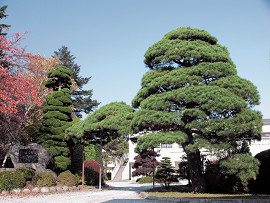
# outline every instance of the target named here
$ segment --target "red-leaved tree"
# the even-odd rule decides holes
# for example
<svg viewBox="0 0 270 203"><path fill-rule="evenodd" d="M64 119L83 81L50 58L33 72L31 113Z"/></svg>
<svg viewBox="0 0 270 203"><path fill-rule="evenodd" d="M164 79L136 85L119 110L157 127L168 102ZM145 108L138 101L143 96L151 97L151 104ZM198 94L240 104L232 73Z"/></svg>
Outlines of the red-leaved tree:
<svg viewBox="0 0 270 203"><path fill-rule="evenodd" d="M156 159L155 157L159 156L155 151L151 150L143 150L139 155L135 156L135 162L132 168L135 168L136 170L132 172L132 176L137 176L144 175L142 176L150 175L151 171L152 173L158 165L159 163Z"/></svg>
<svg viewBox="0 0 270 203"><path fill-rule="evenodd" d="M33 100L33 96L37 94L36 89L34 83L32 79L24 76L23 72L27 71L25 68L27 63L29 59L33 57L30 53L26 53L24 49L20 45L21 39L22 41L24 35L20 35L18 32L9 38L5 35L0 35L0 137L2 142L1 147L5 144L10 143L16 141L16 138L24 123L26 117L24 109L24 105L27 103L32 103L37 105L41 105L41 100L37 98Z"/></svg>
<svg viewBox="0 0 270 203"><path fill-rule="evenodd" d="M91 160L87 160L89 161L85 161L84 166L85 167L90 168L97 172L98 174L100 169L100 165L97 161ZM103 174L103 168L102 170L102 176Z"/></svg>

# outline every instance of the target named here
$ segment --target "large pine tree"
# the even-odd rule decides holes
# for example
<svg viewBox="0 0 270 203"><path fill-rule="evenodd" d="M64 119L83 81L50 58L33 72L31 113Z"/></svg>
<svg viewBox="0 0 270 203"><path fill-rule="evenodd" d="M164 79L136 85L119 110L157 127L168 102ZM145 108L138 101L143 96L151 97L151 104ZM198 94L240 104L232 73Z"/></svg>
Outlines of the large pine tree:
<svg viewBox="0 0 270 203"><path fill-rule="evenodd" d="M210 151L214 151L224 158L238 152L245 140L259 139L262 125L262 117L261 113L252 109L253 106L259 104L259 95L257 89L250 81L240 78L226 48L217 43L217 39L204 30L194 29L187 27L183 27L174 30L166 34L163 38L148 49L145 54L145 64L151 70L142 77L142 87L137 94L133 101L133 106L140 109L135 113L133 121L134 129L138 131L147 128L160 131L160 133L150 135L146 135L138 139L138 148L154 147L160 143L157 142L168 143L176 142L181 144L187 156L188 163L193 189L196 192L202 192L206 191L202 168L200 149L204 148ZM246 156L251 156L247 152Z"/></svg>
<svg viewBox="0 0 270 203"><path fill-rule="evenodd" d="M61 48L54 52L54 56L57 56L60 60L61 61L63 66L65 66L71 70L71 77L76 83L78 87L78 91L73 91L71 92L72 98L72 103L74 107L73 111L77 117L81 118L83 113L89 114L92 110L100 104L95 100L91 99L93 94L93 90L85 90L84 91L83 86L88 83L91 78L92 77L85 77L79 76L80 70L80 66L75 63L74 61L76 57L73 56L66 46L62 46Z"/></svg>

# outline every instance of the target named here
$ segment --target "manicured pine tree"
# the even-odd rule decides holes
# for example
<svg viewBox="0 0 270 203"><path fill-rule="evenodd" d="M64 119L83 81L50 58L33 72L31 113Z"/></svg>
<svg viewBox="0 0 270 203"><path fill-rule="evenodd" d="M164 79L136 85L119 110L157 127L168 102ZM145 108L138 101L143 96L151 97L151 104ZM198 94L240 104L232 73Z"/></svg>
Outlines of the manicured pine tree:
<svg viewBox="0 0 270 203"><path fill-rule="evenodd" d="M156 179L163 184L164 184L165 189L168 189L170 184L173 182L178 182L177 177L175 174L175 170L173 166L172 167L171 159L168 157L162 157L162 160L161 160L157 169L156 175Z"/></svg>
<svg viewBox="0 0 270 203"><path fill-rule="evenodd" d="M139 150L157 146L159 143L171 143L175 142L180 144L187 156L188 166L194 192L205 192L206 190L202 167L202 160L200 149L204 148L223 158L232 154L237 153L239 148L245 140L260 139L262 124L262 114L251 108L259 104L259 94L256 88L250 81L240 78L237 74L236 68L229 55L227 48L217 43L217 39L204 30L195 29L188 27L183 27L174 30L166 34L163 38L148 49L145 54L145 58L144 62L150 71L146 73L142 79L142 87L138 92L133 101L133 107L140 109L134 113L133 125L135 131L141 131L149 128L160 133L154 133L140 137L137 144ZM247 152L245 156L251 156Z"/></svg>
<svg viewBox="0 0 270 203"><path fill-rule="evenodd" d="M68 148L68 144L65 138L65 130L71 126L72 119L71 116L72 112L71 105L72 104L70 92L71 80L71 71L67 67L61 66L49 72L48 80L45 85L48 88L53 88L53 93L46 98L46 104L45 104L42 129L43 135L38 138L38 142L50 152L52 153L53 157L51 163L51 168L54 172L59 173L65 171L71 162L70 155L70 149Z"/></svg>

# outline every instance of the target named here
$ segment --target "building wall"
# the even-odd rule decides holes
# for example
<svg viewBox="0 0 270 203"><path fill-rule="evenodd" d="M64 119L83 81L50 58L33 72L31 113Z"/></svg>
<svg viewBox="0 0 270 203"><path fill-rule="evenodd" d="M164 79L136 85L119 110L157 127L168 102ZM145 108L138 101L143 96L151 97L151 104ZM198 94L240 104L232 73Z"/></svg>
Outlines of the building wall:
<svg viewBox="0 0 270 203"><path fill-rule="evenodd" d="M162 158L162 157L166 157L166 156L171 158L172 164L177 170L178 168L178 163L180 163L181 159L181 157L186 154L183 151L182 147L175 143L173 143L171 148L165 147L166 146L161 146L157 148L154 150L160 154L160 156L156 158L159 162ZM260 152L265 150L270 149L270 123L269 125L268 123L263 126L262 139L261 141L252 141L250 145L250 150L253 156L254 156ZM128 179L135 180L139 177L131 177L131 172L135 170L131 168L131 167L134 162L134 157L138 154L134 152L136 145L136 144L129 139L129 159L128 164L127 164L122 176L124 180ZM269 119L266 120L269 121Z"/></svg>

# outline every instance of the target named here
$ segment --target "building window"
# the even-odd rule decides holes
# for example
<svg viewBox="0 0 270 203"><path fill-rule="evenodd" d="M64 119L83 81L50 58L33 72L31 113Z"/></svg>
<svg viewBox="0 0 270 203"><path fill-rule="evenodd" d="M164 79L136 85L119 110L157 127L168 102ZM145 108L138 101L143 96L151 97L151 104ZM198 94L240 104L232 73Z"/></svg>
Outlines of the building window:
<svg viewBox="0 0 270 203"><path fill-rule="evenodd" d="M265 139L270 139L270 134L266 133L268 134L262 134L262 137L260 138Z"/></svg>
<svg viewBox="0 0 270 203"><path fill-rule="evenodd" d="M161 146L161 148L172 148L172 144L166 144L162 143Z"/></svg>

